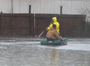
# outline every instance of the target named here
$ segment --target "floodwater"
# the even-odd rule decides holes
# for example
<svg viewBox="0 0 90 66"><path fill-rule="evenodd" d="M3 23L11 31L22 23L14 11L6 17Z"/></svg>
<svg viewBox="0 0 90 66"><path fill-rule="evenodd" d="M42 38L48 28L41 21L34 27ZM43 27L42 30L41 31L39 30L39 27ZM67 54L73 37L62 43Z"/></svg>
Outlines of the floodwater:
<svg viewBox="0 0 90 66"><path fill-rule="evenodd" d="M44 39L42 38L12 38L8 37L10 38L1 37L0 40L0 66L90 66L90 39L88 38L68 38L68 42L67 45L61 46L52 46L40 45L40 40Z"/></svg>

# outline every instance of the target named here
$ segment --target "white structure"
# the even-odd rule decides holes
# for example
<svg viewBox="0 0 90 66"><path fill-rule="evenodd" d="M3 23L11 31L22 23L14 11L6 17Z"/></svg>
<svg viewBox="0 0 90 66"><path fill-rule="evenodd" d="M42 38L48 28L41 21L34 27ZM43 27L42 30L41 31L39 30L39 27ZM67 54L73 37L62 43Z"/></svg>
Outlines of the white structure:
<svg viewBox="0 0 90 66"><path fill-rule="evenodd" d="M85 5L86 4L90 2L90 0L0 0L0 11L2 11L4 13L29 13L29 5L31 5L31 13L40 13L49 14L47 13L52 14L60 14L60 6L62 6L62 14L87 14L85 11L81 13L82 9L84 9ZM87 4L86 8L88 6Z"/></svg>

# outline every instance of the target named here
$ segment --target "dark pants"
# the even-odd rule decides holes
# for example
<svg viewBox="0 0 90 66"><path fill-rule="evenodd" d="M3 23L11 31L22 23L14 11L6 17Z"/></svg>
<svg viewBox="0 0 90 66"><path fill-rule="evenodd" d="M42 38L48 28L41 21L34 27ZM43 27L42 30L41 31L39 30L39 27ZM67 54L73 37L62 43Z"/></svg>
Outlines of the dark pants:
<svg viewBox="0 0 90 66"><path fill-rule="evenodd" d="M47 38L47 41L52 41L57 40L59 39L55 39Z"/></svg>
<svg viewBox="0 0 90 66"><path fill-rule="evenodd" d="M47 37L47 41L54 41L54 39L48 38Z"/></svg>

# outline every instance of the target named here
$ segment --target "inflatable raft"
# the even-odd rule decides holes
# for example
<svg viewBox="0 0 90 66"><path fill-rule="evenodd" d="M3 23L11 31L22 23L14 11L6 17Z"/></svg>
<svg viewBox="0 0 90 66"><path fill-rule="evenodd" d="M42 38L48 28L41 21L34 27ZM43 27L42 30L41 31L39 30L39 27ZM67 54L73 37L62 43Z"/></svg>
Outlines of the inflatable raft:
<svg viewBox="0 0 90 66"><path fill-rule="evenodd" d="M60 40L48 41L45 39L43 40L41 40L41 45L63 45L63 42ZM67 46L67 43L68 39L66 38L62 38L62 39L65 43Z"/></svg>

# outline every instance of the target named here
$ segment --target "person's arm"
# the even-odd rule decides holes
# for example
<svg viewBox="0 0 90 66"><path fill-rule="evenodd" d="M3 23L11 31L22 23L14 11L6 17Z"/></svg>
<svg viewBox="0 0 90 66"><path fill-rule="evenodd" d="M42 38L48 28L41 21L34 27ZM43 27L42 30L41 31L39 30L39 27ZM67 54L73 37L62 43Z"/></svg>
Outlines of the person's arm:
<svg viewBox="0 0 90 66"><path fill-rule="evenodd" d="M61 39L58 32L55 30L55 34L56 38Z"/></svg>
<svg viewBox="0 0 90 66"><path fill-rule="evenodd" d="M46 28L46 32L47 31L52 27L52 22L49 26L49 27Z"/></svg>
<svg viewBox="0 0 90 66"><path fill-rule="evenodd" d="M60 24L58 22L56 25L56 29L59 34L60 32L59 33L60 28L59 30Z"/></svg>

